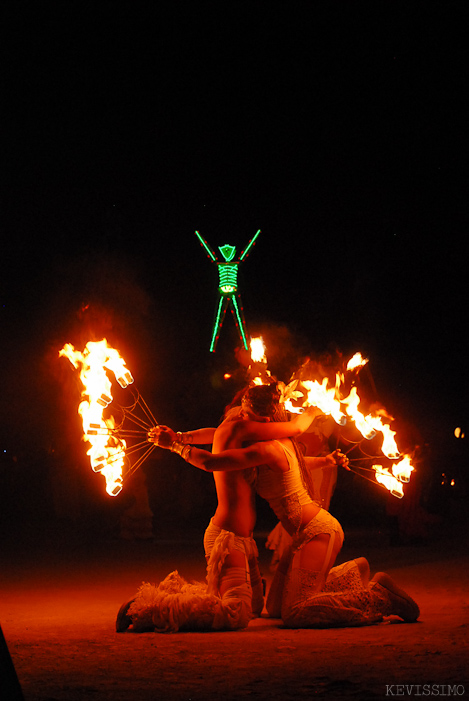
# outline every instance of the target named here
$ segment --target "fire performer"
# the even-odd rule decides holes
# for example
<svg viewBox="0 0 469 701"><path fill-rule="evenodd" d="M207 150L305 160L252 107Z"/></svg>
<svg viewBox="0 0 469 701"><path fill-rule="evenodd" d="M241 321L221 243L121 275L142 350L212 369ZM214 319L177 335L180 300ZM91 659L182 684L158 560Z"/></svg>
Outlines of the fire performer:
<svg viewBox="0 0 469 701"><path fill-rule="evenodd" d="M378 573L369 582L369 565L363 557L332 569L345 537L339 522L313 502L305 485L307 475L301 453L291 437L257 443L241 449L231 448L215 454L175 441L170 447L192 465L208 472L235 472L257 467L257 490L269 503L292 538L292 545L289 558L284 558L278 569L285 578L281 607L281 615L285 626L293 628L315 628L369 625L382 621L384 616L396 615L406 622L415 622L420 614L418 605L385 573ZM285 413L280 401L280 393L276 384L250 387L242 397L242 408L249 420L285 421ZM336 460L346 465L346 457L339 453ZM168 441L161 439L157 442L161 445Z"/></svg>
<svg viewBox="0 0 469 701"><path fill-rule="evenodd" d="M264 606L262 578L259 571L257 546L252 536L256 518L253 483L256 473L251 465L244 470L214 472L218 503L217 509L205 532L204 546L207 563L207 587L188 584L173 572L157 588L145 584L134 599L120 607L116 628L121 633L133 623L134 630L153 628L161 632L183 629L236 629L246 627L253 616L260 616ZM279 439L300 434L309 427L318 411L313 407L289 421L274 423L260 417L251 421L240 403L242 391L226 409L224 419L218 428L205 428L185 433L176 433L170 428L160 426L149 432L149 440L163 447L173 446L173 451L181 453L192 444L213 444L213 453L240 448L245 442Z"/></svg>
<svg viewBox="0 0 469 701"><path fill-rule="evenodd" d="M319 461L314 458L324 458L331 454L331 449L329 445L329 439L337 429L337 425L332 417L320 414L311 425L298 439L298 443L304 458L306 469L309 470L308 490L313 501L327 511L337 483L338 465L334 460ZM269 534L266 543L266 548L272 551L270 570L274 573L283 555L291 546L291 537L279 521Z"/></svg>

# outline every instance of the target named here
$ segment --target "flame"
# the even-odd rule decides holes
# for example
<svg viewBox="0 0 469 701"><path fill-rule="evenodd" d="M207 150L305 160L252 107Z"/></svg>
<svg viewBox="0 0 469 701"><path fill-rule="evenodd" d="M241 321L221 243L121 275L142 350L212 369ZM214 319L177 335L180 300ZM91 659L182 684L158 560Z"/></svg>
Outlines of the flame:
<svg viewBox="0 0 469 701"><path fill-rule="evenodd" d="M252 383L257 385L268 384L273 380L270 372L267 368L268 361L266 355L266 351L262 336L258 337L251 337L250 343L251 353L251 359L252 363L249 368Z"/></svg>
<svg viewBox="0 0 469 701"><path fill-rule="evenodd" d="M292 404L292 400L290 398L285 401L284 406L285 406L285 410L291 413L295 413L298 414L303 413L304 409L304 405L302 406L295 406Z"/></svg>
<svg viewBox="0 0 469 701"><path fill-rule="evenodd" d="M364 438L369 440L376 435L376 430L358 408L361 401L357 391L356 387L352 387L349 396L343 399L342 403L346 405L346 412L351 418L354 421L357 428Z"/></svg>
<svg viewBox="0 0 469 701"><path fill-rule="evenodd" d="M375 470L375 475L377 482L383 485L390 491L392 495L398 498L402 498L404 495L402 484L394 475L390 473L388 468L381 465L373 465L373 469Z"/></svg>
<svg viewBox="0 0 469 701"><path fill-rule="evenodd" d="M404 455L402 459L397 463L392 466L392 472L395 477L400 481L406 483L410 481L411 473L414 469L411 463L410 456Z"/></svg>
<svg viewBox="0 0 469 701"><path fill-rule="evenodd" d="M394 459L399 458L401 455L394 438L396 431L391 430L388 424L383 424L380 417L376 417L379 421L381 427L377 429L382 432L383 436L383 442L381 448L382 452L389 458Z"/></svg>
<svg viewBox="0 0 469 701"><path fill-rule="evenodd" d="M253 363L262 363L267 364L267 358L265 352L266 351L262 336L258 337L252 337L250 341L251 359Z"/></svg>
<svg viewBox="0 0 469 701"><path fill-rule="evenodd" d="M346 367L347 371L351 371L362 367L368 363L368 359L362 357L361 353L357 351L348 362Z"/></svg>
<svg viewBox="0 0 469 701"><path fill-rule="evenodd" d="M105 369L112 371L121 387L125 388L134 381L118 351L108 346L106 338L99 342L88 342L83 352L77 351L72 344L66 343L59 353L59 357L67 357L78 372L83 385L82 398L78 411L82 419L84 435L83 440L91 445L87 452L93 471L99 472L105 477L107 493L115 497L121 490L126 446L126 442L112 434L116 424L112 416L105 418L104 411L112 402L112 386Z"/></svg>
<svg viewBox="0 0 469 701"><path fill-rule="evenodd" d="M346 381L342 373L336 372L335 386L329 386L329 381L326 376L320 384L317 380L302 380L298 383L304 390L305 397L301 406L295 406L290 398L285 401L285 409L292 413L301 413L304 407L315 406L327 415L331 415L338 424L344 425L348 419L354 422L357 429L365 439L372 440L379 432L382 436L381 453L391 460L400 460L392 466L392 474L385 468L379 465L372 466L376 472L378 481L388 489L395 496L401 498L403 494L402 482L410 482L411 473L414 469L409 455L402 456L397 446L395 438L396 432L391 429L390 424L393 420L383 409L365 415L359 408L361 400L356 385L352 386L348 396L341 398L341 392ZM362 367L369 361L357 352L347 363L347 371Z"/></svg>
<svg viewBox="0 0 469 701"><path fill-rule="evenodd" d="M325 377L321 384L316 380L303 380L302 384L307 391L306 406L314 406L320 409L325 415L331 415L338 424L343 425L347 419L340 407L340 402L336 396L337 384L336 387L327 388L329 378Z"/></svg>
<svg viewBox="0 0 469 701"><path fill-rule="evenodd" d="M342 399L342 403L346 405L346 412L354 422L359 431L365 439L370 440L380 431L383 435L383 440L381 448L382 452L389 458L394 459L400 457L400 452L394 438L396 432L392 430L389 425L384 423L379 415L375 415L369 414L365 416L358 408L360 400L356 387L352 387L351 391L348 397Z"/></svg>

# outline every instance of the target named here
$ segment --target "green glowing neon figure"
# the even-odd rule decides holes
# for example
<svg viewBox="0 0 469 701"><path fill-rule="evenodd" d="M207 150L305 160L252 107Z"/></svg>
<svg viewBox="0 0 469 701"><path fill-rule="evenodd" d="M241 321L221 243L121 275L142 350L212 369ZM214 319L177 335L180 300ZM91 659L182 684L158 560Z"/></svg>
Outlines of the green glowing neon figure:
<svg viewBox="0 0 469 701"><path fill-rule="evenodd" d="M227 308L231 303L231 310L244 348L248 351L247 335L241 299L238 289L237 277L239 264L244 261L260 233L259 229L240 255L238 260L235 260L236 248L228 244L218 247L223 257L223 261L219 260L207 241L196 230L195 233L208 255L209 259L217 265L219 276L219 294L210 348L210 352L215 352Z"/></svg>

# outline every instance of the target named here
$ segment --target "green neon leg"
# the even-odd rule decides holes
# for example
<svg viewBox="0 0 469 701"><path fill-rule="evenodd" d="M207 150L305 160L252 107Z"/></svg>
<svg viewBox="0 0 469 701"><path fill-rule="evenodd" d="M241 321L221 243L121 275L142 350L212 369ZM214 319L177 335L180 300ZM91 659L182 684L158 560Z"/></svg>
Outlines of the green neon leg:
<svg viewBox="0 0 469 701"><path fill-rule="evenodd" d="M244 346L245 350L248 350L248 346L246 336L246 328L242 308L241 299L238 295L240 303L240 307L238 307L238 303L236 297L234 296L230 298L233 306L232 310L239 333Z"/></svg>
<svg viewBox="0 0 469 701"><path fill-rule="evenodd" d="M217 309L216 316L213 328L212 337L210 348L210 352L215 352L217 343L226 312L228 304L228 298L221 296L219 302Z"/></svg>

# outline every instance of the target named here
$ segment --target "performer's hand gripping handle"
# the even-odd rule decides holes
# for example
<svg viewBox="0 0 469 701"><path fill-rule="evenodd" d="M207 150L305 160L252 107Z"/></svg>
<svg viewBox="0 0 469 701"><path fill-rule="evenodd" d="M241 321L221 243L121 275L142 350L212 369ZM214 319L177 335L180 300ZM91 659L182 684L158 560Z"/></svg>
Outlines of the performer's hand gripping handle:
<svg viewBox="0 0 469 701"><path fill-rule="evenodd" d="M152 428L148 433L148 441L154 443L160 447L167 449L171 449L170 448L173 442L177 440L177 435L172 429L167 426L161 425Z"/></svg>

